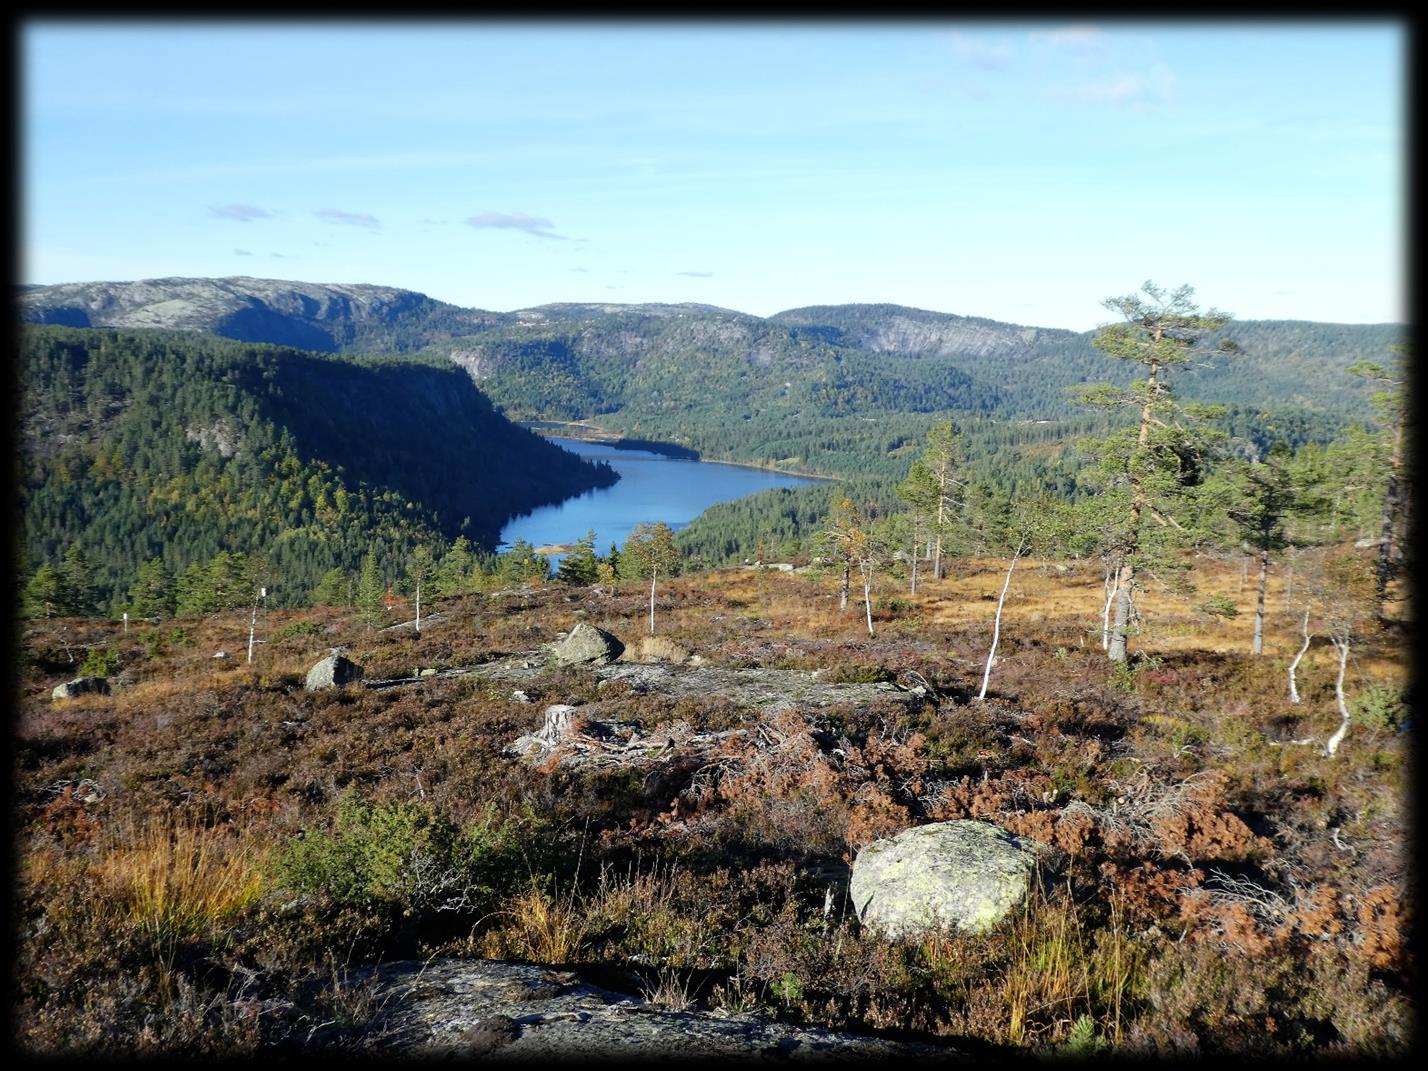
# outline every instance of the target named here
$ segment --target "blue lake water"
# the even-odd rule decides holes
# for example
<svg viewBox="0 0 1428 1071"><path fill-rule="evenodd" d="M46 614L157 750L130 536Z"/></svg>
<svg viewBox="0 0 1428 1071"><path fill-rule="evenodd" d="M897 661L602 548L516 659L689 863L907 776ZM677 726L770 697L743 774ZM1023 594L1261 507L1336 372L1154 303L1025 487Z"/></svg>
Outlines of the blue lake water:
<svg viewBox="0 0 1428 1071"><path fill-rule="evenodd" d="M501 533L501 551L522 538L535 546L575 543L592 529L596 532L595 552L605 554L612 542L622 547L633 528L639 523L663 521L677 531L713 504L743 497L771 488L799 486L819 481L741 466L674 458L644 450L617 448L607 444L552 437L550 441L581 456L609 463L621 476L615 485L590 491L509 521ZM553 562L562 556L552 554Z"/></svg>

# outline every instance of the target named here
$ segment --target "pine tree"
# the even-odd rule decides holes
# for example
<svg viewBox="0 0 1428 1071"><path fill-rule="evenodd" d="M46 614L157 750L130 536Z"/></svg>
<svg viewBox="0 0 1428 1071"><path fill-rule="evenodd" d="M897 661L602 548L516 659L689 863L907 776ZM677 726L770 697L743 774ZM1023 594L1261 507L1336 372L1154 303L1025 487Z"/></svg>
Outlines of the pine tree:
<svg viewBox="0 0 1428 1071"><path fill-rule="evenodd" d="M371 629L384 620L384 608L383 601L386 590L374 551L369 550L363 559L359 575L356 604L361 620Z"/></svg>
<svg viewBox="0 0 1428 1071"><path fill-rule="evenodd" d="M175 609L175 593L174 582L160 558L155 557L142 564L137 571L128 593L128 611L136 618L163 618L173 616Z"/></svg>
<svg viewBox="0 0 1428 1071"><path fill-rule="evenodd" d="M557 579L564 583L579 586L585 586L595 583L598 577L597 560L594 550L595 532L591 529L562 560L557 570Z"/></svg>
<svg viewBox="0 0 1428 1071"><path fill-rule="evenodd" d="M1276 442L1263 461L1238 463L1219 474L1211 486L1211 494L1219 493L1225 500L1225 514L1232 524L1235 540L1250 546L1258 561L1257 604L1252 642L1252 655L1259 656L1263 651L1263 629L1267 580L1272 555L1290 546L1285 524L1291 514L1308 512L1316 504L1301 484L1291 466L1291 452L1287 446Z"/></svg>
<svg viewBox="0 0 1428 1071"><path fill-rule="evenodd" d="M1348 372L1385 387L1370 398L1387 429L1386 433L1391 444L1387 452L1385 487L1379 528L1377 561L1375 573L1376 593L1381 618L1395 561L1395 548L1402 542L1395 539L1405 499L1403 493L1404 441L1408 410L1406 389L1401 376L1374 362L1360 361L1350 366ZM1391 348L1398 357L1407 358L1407 346L1395 346Z"/></svg>
<svg viewBox="0 0 1428 1071"><path fill-rule="evenodd" d="M86 616L94 611L95 595L93 584L93 570L89 561L77 543L72 543L67 547L58 571L61 580L60 595L62 601L61 612L68 616Z"/></svg>
<svg viewBox="0 0 1428 1071"><path fill-rule="evenodd" d="M840 494L834 501L825 526L816 536L816 543L821 553L832 559L841 572L841 581L839 591L839 612L846 612L850 585L850 574L857 557L857 550L862 538L863 517L855 503L845 494Z"/></svg>
<svg viewBox="0 0 1428 1071"><path fill-rule="evenodd" d="M525 540L517 540L510 549L498 556L496 566L496 574L503 583L524 584L531 581L543 581L549 578L549 563L546 557L536 553L532 544Z"/></svg>
<svg viewBox="0 0 1428 1071"><path fill-rule="evenodd" d="M1166 371L1189 361L1191 349L1202 336L1225 327L1231 317L1214 309L1201 313L1193 303L1193 289L1185 285L1169 293L1146 281L1139 294L1107 299L1103 306L1121 315L1123 321L1102 326L1092 343L1110 357L1144 366L1148 377L1123 390L1104 383L1075 391L1083 403L1098 408L1130 407L1140 412L1136 427L1110 436L1095 446L1102 474L1127 492L1127 512L1108 656L1112 662L1126 662L1133 596L1139 572L1152 565L1175 566L1175 546L1170 534L1187 530L1177 516L1189 491L1202 480L1210 440L1190 419L1198 415L1195 408L1178 404L1170 391ZM1222 349L1233 350L1233 343L1222 343Z"/></svg>
<svg viewBox="0 0 1428 1071"><path fill-rule="evenodd" d="M353 577L347 570L338 567L330 570L322 576L312 593L310 601L315 606L348 606L352 605L353 587Z"/></svg>
<svg viewBox="0 0 1428 1071"><path fill-rule="evenodd" d="M51 617L61 612L66 604L63 580L59 572L46 562L38 568L26 585L23 595L23 613L29 617Z"/></svg>
<svg viewBox="0 0 1428 1071"><path fill-rule="evenodd" d="M474 583L473 577L475 562L470 541L464 536L459 536L443 556L432 577L431 589L435 595L456 595L472 590Z"/></svg>

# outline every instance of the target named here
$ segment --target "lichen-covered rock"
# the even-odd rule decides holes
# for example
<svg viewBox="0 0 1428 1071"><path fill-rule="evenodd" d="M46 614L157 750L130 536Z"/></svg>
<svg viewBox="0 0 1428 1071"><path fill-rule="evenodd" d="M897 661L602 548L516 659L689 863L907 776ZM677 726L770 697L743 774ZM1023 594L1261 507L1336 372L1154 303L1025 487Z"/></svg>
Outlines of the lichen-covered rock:
<svg viewBox="0 0 1428 1071"><path fill-rule="evenodd" d="M305 683L305 690L314 691L340 688L360 680L364 674L360 666L343 656L335 653L315 664L308 672Z"/></svg>
<svg viewBox="0 0 1428 1071"><path fill-rule="evenodd" d="M57 686L52 693L52 699L65 699L72 698L85 694L97 693L106 695L110 693L110 685L105 677L79 677Z"/></svg>
<svg viewBox="0 0 1428 1071"><path fill-rule="evenodd" d="M624 645L613 635L582 621L576 625L565 639L554 645L551 655L555 662L565 665L586 663L603 664L613 661L624 651Z"/></svg>
<svg viewBox="0 0 1428 1071"><path fill-rule="evenodd" d="M534 965L484 960L441 959L417 962L396 962L354 971L351 981L374 984L375 1017L361 1028L370 1052L402 1058L490 1059L511 1064L657 1060L661 1062L769 1060L822 1063L861 1063L871 1060L947 1060L966 1055L950 1045L884 1039L772 1021L752 1015L721 1015L695 1008L682 1011L667 1010L633 996L591 984L577 975Z"/></svg>
<svg viewBox="0 0 1428 1071"><path fill-rule="evenodd" d="M986 822L960 820L913 827L889 839L877 840L860 851L854 860L849 895L863 923L894 938L941 925L975 933L987 932L1025 898L1038 855L1035 845Z"/></svg>

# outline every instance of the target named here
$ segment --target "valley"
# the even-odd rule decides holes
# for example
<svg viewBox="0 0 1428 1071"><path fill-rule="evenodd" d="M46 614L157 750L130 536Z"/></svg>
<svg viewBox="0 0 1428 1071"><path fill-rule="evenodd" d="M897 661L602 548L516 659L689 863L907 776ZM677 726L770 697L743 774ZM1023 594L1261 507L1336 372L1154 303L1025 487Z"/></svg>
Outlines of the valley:
<svg viewBox="0 0 1428 1071"><path fill-rule="evenodd" d="M21 1044L36 1051L143 1054L558 1057L676 1051L692 1058L787 1054L929 1059L964 1056L1397 1054L1412 1030L1406 794L1414 698L1402 328L1224 321L1161 291L1094 337L887 306L818 306L761 319L705 306L560 305L493 315L390 289L225 278L29 289L21 355L23 570L15 740ZM873 860L945 838L944 855L874 869Z"/></svg>

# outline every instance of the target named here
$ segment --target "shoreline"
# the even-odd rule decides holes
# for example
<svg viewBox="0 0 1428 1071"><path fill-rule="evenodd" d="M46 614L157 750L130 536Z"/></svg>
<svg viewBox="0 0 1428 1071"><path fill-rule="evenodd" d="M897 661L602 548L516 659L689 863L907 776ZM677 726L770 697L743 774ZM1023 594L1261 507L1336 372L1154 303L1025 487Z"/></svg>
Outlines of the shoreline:
<svg viewBox="0 0 1428 1071"><path fill-rule="evenodd" d="M840 482L845 478L705 455L676 443L663 443L657 440L632 439L621 433L589 423L542 420L517 422L521 427L548 438L561 437L608 444L617 449L641 449L675 458L726 465L826 482ZM566 434L560 429L573 429L581 434ZM669 446L669 452L656 449L661 445ZM620 443L643 444L620 447Z"/></svg>

